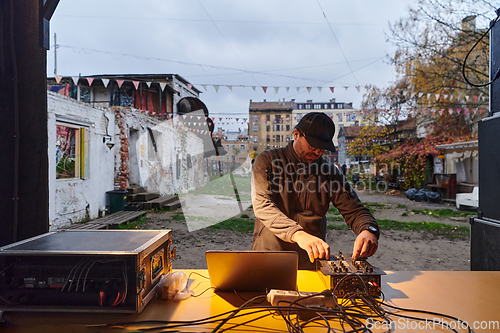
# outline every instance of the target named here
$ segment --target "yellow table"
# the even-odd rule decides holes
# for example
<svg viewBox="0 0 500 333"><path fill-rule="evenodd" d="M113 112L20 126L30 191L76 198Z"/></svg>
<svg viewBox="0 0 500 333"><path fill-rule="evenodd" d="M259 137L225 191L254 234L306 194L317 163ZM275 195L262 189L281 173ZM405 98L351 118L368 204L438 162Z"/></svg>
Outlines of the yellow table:
<svg viewBox="0 0 500 333"><path fill-rule="evenodd" d="M388 302L400 307L437 312L457 317L471 325L475 332L500 332L500 272L472 272L466 271L452 272L421 271L423 272L387 272L388 275L382 277L382 289ZM85 325L155 320L170 321L190 321L212 316L235 309L234 304L243 302L235 295L218 295L210 289L198 297L178 302L153 299L142 313L130 315L83 313L42 313L6 312L3 317L9 324L0 326L0 330L7 328L9 332L128 332L128 328L119 330L102 327L86 327ZM230 331L235 332L253 331L259 332L270 329L286 332L286 325L280 316L266 318L252 323L253 327L239 327ZM325 288L316 272L310 271L298 271L298 290L305 291L320 292ZM430 329L407 321L393 316L396 332L452 332L448 330L439 330L439 323ZM192 273L189 286L197 295L210 287L210 281ZM209 327L200 328L194 326L184 331L197 332L211 331ZM207 270L187 270L181 270L188 275L193 272L208 276ZM326 332L325 328L311 327L305 332ZM378 329L374 328L373 332L384 332L383 326ZM332 321L332 326L339 329L339 325ZM409 313L408 315L422 317L420 314ZM138 325L129 331L137 331ZM237 323L236 318L229 323ZM428 316L432 322L433 316ZM212 323L211 328L216 326Z"/></svg>

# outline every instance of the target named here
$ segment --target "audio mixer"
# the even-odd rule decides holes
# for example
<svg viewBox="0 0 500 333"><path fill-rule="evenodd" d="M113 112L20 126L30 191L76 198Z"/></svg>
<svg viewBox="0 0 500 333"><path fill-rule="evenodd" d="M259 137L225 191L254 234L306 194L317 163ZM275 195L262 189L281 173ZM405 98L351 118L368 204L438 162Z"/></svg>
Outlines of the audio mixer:
<svg viewBox="0 0 500 333"><path fill-rule="evenodd" d="M356 293L364 293L367 291L374 297L379 297L381 294L381 276L386 274L380 269L373 266L363 258L359 260L352 260L350 255L344 256L340 250L338 256L331 255L330 260L317 260L317 270L325 286L333 291L336 297L341 298L347 297Z"/></svg>

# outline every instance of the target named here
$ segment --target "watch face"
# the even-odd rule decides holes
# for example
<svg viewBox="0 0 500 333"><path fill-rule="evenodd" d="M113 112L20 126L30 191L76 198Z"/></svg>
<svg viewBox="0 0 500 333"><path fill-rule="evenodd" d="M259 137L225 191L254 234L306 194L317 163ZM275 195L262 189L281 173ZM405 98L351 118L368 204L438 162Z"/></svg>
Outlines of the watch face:
<svg viewBox="0 0 500 333"><path fill-rule="evenodd" d="M375 234L378 230L376 228L372 226L368 226L368 228L367 229L372 232L375 232Z"/></svg>

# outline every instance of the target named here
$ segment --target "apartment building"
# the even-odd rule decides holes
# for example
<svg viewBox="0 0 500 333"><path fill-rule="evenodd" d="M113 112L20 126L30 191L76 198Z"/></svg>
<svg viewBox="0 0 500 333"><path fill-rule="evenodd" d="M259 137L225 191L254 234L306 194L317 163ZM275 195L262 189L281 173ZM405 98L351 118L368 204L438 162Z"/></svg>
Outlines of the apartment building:
<svg viewBox="0 0 500 333"><path fill-rule="evenodd" d="M250 99L249 116L250 121L249 126L249 136L250 140L249 144L251 149L259 153L267 149L275 148L285 146L292 140L293 135L292 121L293 101L285 101L269 102L265 100L262 102L254 102Z"/></svg>
<svg viewBox="0 0 500 333"><path fill-rule="evenodd" d="M293 130L303 116L310 112L324 112L335 122L336 129L333 141L336 147L338 146L338 134L341 128L348 126L352 126L362 124L363 120L359 110L353 108L352 103L338 102L333 99L326 102L313 102L313 100L308 100L305 102L297 102L293 99L288 102L284 100L276 102L269 102L265 100L262 102L256 102L250 101L249 115L250 119L249 130L250 148L260 153L263 150L287 145L289 141L293 140ZM325 152L325 156L333 163L338 162L338 153Z"/></svg>

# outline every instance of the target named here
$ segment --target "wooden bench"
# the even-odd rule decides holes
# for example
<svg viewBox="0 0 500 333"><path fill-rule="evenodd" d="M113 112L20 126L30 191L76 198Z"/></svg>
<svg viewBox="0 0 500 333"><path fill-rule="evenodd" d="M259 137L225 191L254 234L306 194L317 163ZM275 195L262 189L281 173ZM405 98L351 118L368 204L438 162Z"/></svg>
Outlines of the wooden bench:
<svg viewBox="0 0 500 333"><path fill-rule="evenodd" d="M116 225L124 223L146 214L146 211L119 211L101 218L87 222L81 223L77 223L61 228L64 230L91 230L102 229L107 228L112 225Z"/></svg>
<svg viewBox="0 0 500 333"><path fill-rule="evenodd" d="M443 199L456 199L456 174L440 174L434 173L432 177L432 181L425 186L432 190L440 193Z"/></svg>

